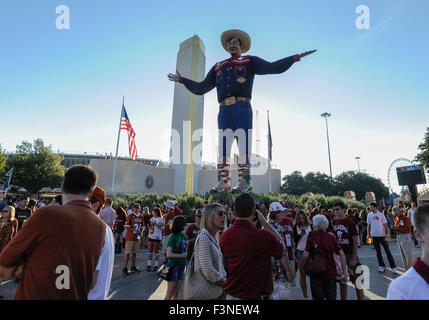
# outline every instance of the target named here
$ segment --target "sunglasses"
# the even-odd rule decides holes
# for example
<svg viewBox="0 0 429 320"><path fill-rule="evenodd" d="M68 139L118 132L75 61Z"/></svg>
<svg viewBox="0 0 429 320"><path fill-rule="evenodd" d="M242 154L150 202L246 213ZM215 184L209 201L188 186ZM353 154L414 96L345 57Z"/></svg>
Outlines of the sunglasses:
<svg viewBox="0 0 429 320"><path fill-rule="evenodd" d="M217 214L220 218L221 217L225 215L225 211L223 210L219 210L218 212L217 210Z"/></svg>

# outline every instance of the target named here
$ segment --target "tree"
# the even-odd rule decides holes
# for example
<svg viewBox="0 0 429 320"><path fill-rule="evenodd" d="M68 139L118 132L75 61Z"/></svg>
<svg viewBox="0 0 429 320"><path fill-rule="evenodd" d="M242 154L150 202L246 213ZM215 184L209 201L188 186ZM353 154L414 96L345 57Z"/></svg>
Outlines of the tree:
<svg viewBox="0 0 429 320"><path fill-rule="evenodd" d="M296 195L300 195L305 193L309 191L305 180L300 171L294 171L292 174L284 176L282 179L283 183L281 187L281 192L283 193Z"/></svg>
<svg viewBox="0 0 429 320"><path fill-rule="evenodd" d="M429 173L429 126L425 134L424 141L417 147L422 151L416 156L415 161L419 162L425 166L428 173Z"/></svg>
<svg viewBox="0 0 429 320"><path fill-rule="evenodd" d="M7 170L13 167L14 169L12 179L12 183L26 188L30 193L36 193L42 188L48 186L52 188L59 187L64 176L65 171L65 167L60 164L63 159L61 155L54 154L51 149L51 146L46 147L41 139L36 139L33 144L26 141L16 147L16 153L8 155L6 164Z"/></svg>
<svg viewBox="0 0 429 320"><path fill-rule="evenodd" d="M283 179L284 182L280 190L284 193L296 195L302 195L307 192L311 192L315 194L323 194L326 196L343 196L345 191L350 190L355 192L357 200L364 199L366 192L374 192L377 199L386 198L389 196L389 190L380 179L372 177L365 173L357 173L353 171L347 171L340 174L333 179L331 179L328 175L318 172L310 172L303 176L300 171L296 171L291 174L284 176Z"/></svg>
<svg viewBox="0 0 429 320"><path fill-rule="evenodd" d="M381 179L375 178L365 173L357 173L354 171L347 171L342 173L335 177L337 185L339 195L343 195L345 191L351 190L355 192L356 198L357 200L364 199L366 192L374 192L377 200L381 200L381 198L389 198L389 192L388 188L384 185Z"/></svg>
<svg viewBox="0 0 429 320"><path fill-rule="evenodd" d="M6 168L6 166L7 156L5 151L2 147L0 143L0 179L3 180L5 179L5 174L7 173Z"/></svg>

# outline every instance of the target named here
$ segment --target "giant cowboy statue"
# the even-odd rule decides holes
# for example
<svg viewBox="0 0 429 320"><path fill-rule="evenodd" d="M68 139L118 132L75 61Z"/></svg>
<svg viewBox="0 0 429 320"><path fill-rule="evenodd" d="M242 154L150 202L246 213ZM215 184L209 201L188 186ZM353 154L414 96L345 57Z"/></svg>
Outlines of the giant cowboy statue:
<svg viewBox="0 0 429 320"><path fill-rule="evenodd" d="M250 192L252 188L250 173L250 162L252 134L252 108L250 103L254 76L258 75L283 73L291 67L293 63L298 61L302 58L315 52L316 50L310 51L295 55L271 63L255 56L241 56L250 49L251 43L250 36L244 31L235 29L222 32L221 41L223 48L230 53L231 58L219 62L211 68L203 82L196 82L181 76L177 70L175 74L168 74L169 80L181 83L191 92L197 95L203 95L216 87L220 108L218 116L219 140L218 171L218 184L210 191L217 192L231 189L230 162L231 151L233 140L237 140L239 152L238 165L238 185L231 191L236 192Z"/></svg>

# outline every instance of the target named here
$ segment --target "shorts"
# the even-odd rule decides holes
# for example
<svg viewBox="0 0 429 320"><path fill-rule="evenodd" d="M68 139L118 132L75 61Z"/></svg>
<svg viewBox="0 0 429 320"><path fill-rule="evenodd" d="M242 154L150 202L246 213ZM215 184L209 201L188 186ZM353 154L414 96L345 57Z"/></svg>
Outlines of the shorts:
<svg viewBox="0 0 429 320"><path fill-rule="evenodd" d="M362 272L360 273L356 273L356 270L358 266L362 265L360 262L358 256L356 260L356 265L352 267L351 265L350 267L350 262L352 258L352 254L346 254L346 260L348 268L349 278L351 282L355 285L357 279L361 274L362 276Z"/></svg>
<svg viewBox="0 0 429 320"><path fill-rule="evenodd" d="M136 254L139 247L138 243L140 242L136 241L126 241L125 248L125 254L129 254L133 253Z"/></svg>
<svg viewBox="0 0 429 320"><path fill-rule="evenodd" d="M304 251L299 250L297 249L295 253L296 260L298 260L302 259Z"/></svg>
<svg viewBox="0 0 429 320"><path fill-rule="evenodd" d="M159 239L154 239L148 238L149 243L150 242L159 243L162 241Z"/></svg>
<svg viewBox="0 0 429 320"><path fill-rule="evenodd" d="M184 280L184 272L185 266L178 265L174 265L172 271L171 277L169 281L170 282L176 282L180 280Z"/></svg>

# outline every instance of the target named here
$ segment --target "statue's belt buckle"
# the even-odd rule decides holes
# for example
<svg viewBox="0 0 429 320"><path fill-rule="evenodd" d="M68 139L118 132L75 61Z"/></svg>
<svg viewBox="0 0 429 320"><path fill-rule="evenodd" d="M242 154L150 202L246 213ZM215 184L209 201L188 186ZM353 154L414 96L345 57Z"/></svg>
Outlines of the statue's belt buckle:
<svg viewBox="0 0 429 320"><path fill-rule="evenodd" d="M234 104L236 104L236 98L234 97L228 97L230 98L226 98L224 101L224 105L227 106Z"/></svg>

